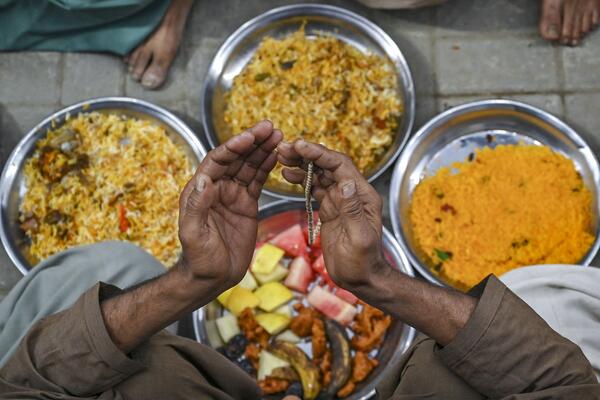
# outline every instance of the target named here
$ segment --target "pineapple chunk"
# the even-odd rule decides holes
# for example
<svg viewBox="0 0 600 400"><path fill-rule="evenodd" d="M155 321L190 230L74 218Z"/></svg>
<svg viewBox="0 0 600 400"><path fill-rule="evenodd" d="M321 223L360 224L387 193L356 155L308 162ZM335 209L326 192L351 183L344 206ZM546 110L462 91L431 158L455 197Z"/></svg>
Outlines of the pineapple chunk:
<svg viewBox="0 0 600 400"><path fill-rule="evenodd" d="M227 309L237 316L246 308L250 308L252 309L259 305L260 301L258 297L251 291L240 286L236 286L232 292L231 292L227 301Z"/></svg>
<svg viewBox="0 0 600 400"><path fill-rule="evenodd" d="M290 330L286 330L280 334L276 337L276 340L284 341L295 344L300 342L301 338L299 337Z"/></svg>
<svg viewBox="0 0 600 400"><path fill-rule="evenodd" d="M217 299L222 305L226 307L227 305L228 300L231 293L235 287L235 286L231 288L220 294L217 298Z"/></svg>
<svg viewBox="0 0 600 400"><path fill-rule="evenodd" d="M271 282L276 281L280 281L284 279L288 273L288 269L284 267L280 264L278 264L271 273L267 274L254 273L255 277L261 285Z"/></svg>
<svg viewBox="0 0 600 400"><path fill-rule="evenodd" d="M289 301L293 298L293 293L289 289L279 282L269 282L257 289L254 293L260 302L259 307L265 311L270 312Z"/></svg>
<svg viewBox="0 0 600 400"><path fill-rule="evenodd" d="M240 333L240 330L237 322L237 318L232 315L226 315L215 320L218 331L224 343L227 343L231 338Z"/></svg>
<svg viewBox="0 0 600 400"><path fill-rule="evenodd" d="M255 316L256 321L271 335L275 335L281 332L287 328L291 321L291 318L284 315L272 313L264 313Z"/></svg>
<svg viewBox="0 0 600 400"><path fill-rule="evenodd" d="M255 255L251 270L254 273L264 274L268 274L272 272L278 264L284 254L284 250L272 245L267 243L260 247L257 251Z"/></svg>
<svg viewBox="0 0 600 400"><path fill-rule="evenodd" d="M292 311L289 304L285 304L275 309L273 312L279 314L285 315L291 318L292 316Z"/></svg>
<svg viewBox="0 0 600 400"><path fill-rule="evenodd" d="M247 271L244 277L240 282L238 285L239 286L246 289L253 291L254 290L258 287L258 285L251 272Z"/></svg>
<svg viewBox="0 0 600 400"><path fill-rule="evenodd" d="M264 379L267 377L277 368L291 366L288 362L284 360L279 358L265 350L260 353L259 359L258 378L259 381Z"/></svg>

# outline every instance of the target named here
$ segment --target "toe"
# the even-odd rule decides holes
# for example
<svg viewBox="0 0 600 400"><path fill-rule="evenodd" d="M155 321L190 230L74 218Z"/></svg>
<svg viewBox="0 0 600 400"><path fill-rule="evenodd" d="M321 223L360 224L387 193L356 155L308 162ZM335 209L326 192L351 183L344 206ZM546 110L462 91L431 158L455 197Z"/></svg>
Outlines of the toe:
<svg viewBox="0 0 600 400"><path fill-rule="evenodd" d="M583 14L581 30L584 34L590 32L592 27L592 21L593 13L590 11L586 11L584 15Z"/></svg>
<svg viewBox="0 0 600 400"><path fill-rule="evenodd" d="M134 80L139 81L142 77L148 66L151 60L152 56L152 52L148 49L144 49L137 58L133 67L130 71L131 75Z"/></svg>
<svg viewBox="0 0 600 400"><path fill-rule="evenodd" d="M561 0L542 0L542 9L539 27L541 36L547 40L556 40L560 38L561 16Z"/></svg>
<svg viewBox="0 0 600 400"><path fill-rule="evenodd" d="M168 71L168 66L165 66L165 61L154 60L146 70L142 78L141 83L145 88L150 89L156 89L162 85L166 79Z"/></svg>
<svg viewBox="0 0 600 400"><path fill-rule="evenodd" d="M575 16L571 34L571 38L570 45L575 46L579 44L582 34L582 13L578 11Z"/></svg>
<svg viewBox="0 0 600 400"><path fill-rule="evenodd" d="M568 1L564 4L563 15L563 19L561 35L561 43L566 44L570 44L572 40L573 27L575 23L576 13L576 1Z"/></svg>

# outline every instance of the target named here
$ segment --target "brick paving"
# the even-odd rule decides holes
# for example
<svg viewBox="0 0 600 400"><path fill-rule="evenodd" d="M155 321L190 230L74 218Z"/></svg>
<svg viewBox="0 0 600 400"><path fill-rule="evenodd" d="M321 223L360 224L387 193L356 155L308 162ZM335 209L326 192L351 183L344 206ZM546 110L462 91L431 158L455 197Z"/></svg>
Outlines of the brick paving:
<svg viewBox="0 0 600 400"><path fill-rule="evenodd" d="M408 61L415 80L417 95L416 129L443 109L472 100L488 98L511 98L527 102L547 110L567 121L589 142L596 153L600 151L600 34L596 33L585 39L581 47L571 48L548 44L538 37L537 28L539 1L513 0L452 0L444 6L413 11L385 11L369 10L350 0L333 0L324 2L352 9L379 24L398 44ZM125 66L118 57L104 54L14 53L0 53L0 167L23 135L44 117L62 107L87 98L109 95L125 95L149 100L170 109L185 120L202 137L199 112L200 89L211 57L229 34L248 19L274 7L298 2L286 0L225 0L221 1L197 0L188 24L184 41L167 84L160 91L146 91L127 76ZM20 276L0 248L0 299L16 283ZM380 193L387 195L390 177L388 172L375 183ZM384 208L387 223L387 203ZM261 204L271 200L264 197Z"/></svg>

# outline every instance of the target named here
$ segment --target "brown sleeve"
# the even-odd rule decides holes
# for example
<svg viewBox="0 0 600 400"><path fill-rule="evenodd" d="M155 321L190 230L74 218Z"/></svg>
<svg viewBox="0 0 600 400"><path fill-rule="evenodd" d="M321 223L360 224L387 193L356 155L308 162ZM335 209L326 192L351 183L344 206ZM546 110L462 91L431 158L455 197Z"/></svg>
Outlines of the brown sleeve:
<svg viewBox="0 0 600 400"><path fill-rule="evenodd" d="M99 283L83 294L71 308L41 320L26 335L14 355L0 371L0 384L6 388L24 388L53 393L66 393L79 397L85 397L101 393L142 370L143 366L120 351L111 340L103 322L100 307L100 295L108 294L119 289Z"/></svg>
<svg viewBox="0 0 600 400"><path fill-rule="evenodd" d="M479 298L478 304L466 325L449 345L435 351L437 355L445 365L465 380L468 384L486 397L502 399L537 399L541 398L568 399L600 398L600 387L589 362L585 357L579 347L554 331L524 302L495 277L490 276L469 293ZM521 392L529 395L520 396Z"/></svg>

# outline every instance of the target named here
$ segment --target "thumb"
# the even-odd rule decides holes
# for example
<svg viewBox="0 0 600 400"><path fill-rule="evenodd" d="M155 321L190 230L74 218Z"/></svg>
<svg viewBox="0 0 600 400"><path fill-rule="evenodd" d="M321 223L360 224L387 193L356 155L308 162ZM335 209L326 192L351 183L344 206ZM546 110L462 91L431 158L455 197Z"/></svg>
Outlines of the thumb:
<svg viewBox="0 0 600 400"><path fill-rule="evenodd" d="M184 217L193 217L195 223L205 223L208 217L208 213L213 201L214 189L214 185L210 177L199 172L194 178L194 186L184 204Z"/></svg>
<svg viewBox="0 0 600 400"><path fill-rule="evenodd" d="M340 213L347 217L354 219L358 219L362 215L363 209L363 205L361 200L357 193L356 182L353 180L348 180L338 183L338 189L340 193L340 199L341 203L339 209Z"/></svg>

